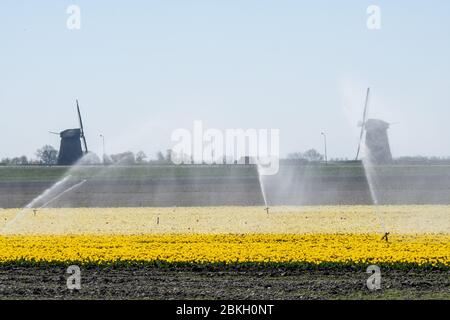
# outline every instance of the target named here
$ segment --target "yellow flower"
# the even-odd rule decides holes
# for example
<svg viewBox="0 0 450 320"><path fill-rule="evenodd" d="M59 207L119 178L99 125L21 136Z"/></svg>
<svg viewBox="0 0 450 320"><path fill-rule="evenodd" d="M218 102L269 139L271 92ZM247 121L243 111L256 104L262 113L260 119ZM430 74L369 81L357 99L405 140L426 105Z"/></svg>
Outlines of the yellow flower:
<svg viewBox="0 0 450 320"><path fill-rule="evenodd" d="M317 264L326 263L357 264L377 263L398 264L413 263L419 265L433 265L450 266L450 235L411 235L393 236L388 244L381 241L379 235L371 234L356 235L352 234L309 234L301 235L269 234L227 235L194 234L190 235L112 235L46 236L0 236L0 262L29 261L99 263L122 261L151 262L158 261L192 263L210 263L219 262L223 263L244 262L308 263Z"/></svg>

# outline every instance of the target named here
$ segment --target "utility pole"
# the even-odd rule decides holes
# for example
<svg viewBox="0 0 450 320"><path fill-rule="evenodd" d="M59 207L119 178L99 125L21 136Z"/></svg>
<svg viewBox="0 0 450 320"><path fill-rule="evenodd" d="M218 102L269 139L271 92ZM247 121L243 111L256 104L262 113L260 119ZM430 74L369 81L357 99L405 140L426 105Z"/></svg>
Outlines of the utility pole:
<svg viewBox="0 0 450 320"><path fill-rule="evenodd" d="M215 137L211 136L211 165L214 165L215 164L214 157L214 138Z"/></svg>
<svg viewBox="0 0 450 320"><path fill-rule="evenodd" d="M106 162L105 164L106 160L105 145L105 136L102 134L100 134L101 139L102 137L103 153L103 163L105 166Z"/></svg>
<svg viewBox="0 0 450 320"><path fill-rule="evenodd" d="M326 134L323 132L321 132L321 134L324 138L324 154L325 160L325 164L326 166L328 162L327 159L327 145Z"/></svg>

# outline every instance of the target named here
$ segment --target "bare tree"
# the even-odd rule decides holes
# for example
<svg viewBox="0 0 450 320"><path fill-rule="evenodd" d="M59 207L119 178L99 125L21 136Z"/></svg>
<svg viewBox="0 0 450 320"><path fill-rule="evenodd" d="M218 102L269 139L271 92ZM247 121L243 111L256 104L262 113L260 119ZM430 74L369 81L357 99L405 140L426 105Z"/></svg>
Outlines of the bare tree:
<svg viewBox="0 0 450 320"><path fill-rule="evenodd" d="M146 158L147 158L147 156L143 151L139 151L138 153L137 151L136 157L135 155L136 161L139 165L140 164L144 163Z"/></svg>
<svg viewBox="0 0 450 320"><path fill-rule="evenodd" d="M58 156L58 151L50 145L46 145L41 148L37 150L36 155L40 163L47 165L53 165L57 164Z"/></svg>
<svg viewBox="0 0 450 320"><path fill-rule="evenodd" d="M303 155L304 159L313 162L322 161L324 158L325 157L314 149L310 149L303 153Z"/></svg>
<svg viewBox="0 0 450 320"><path fill-rule="evenodd" d="M304 152L297 152L288 154L287 158L290 160L301 160L311 162L315 162L322 161L325 157L314 149L310 149Z"/></svg>

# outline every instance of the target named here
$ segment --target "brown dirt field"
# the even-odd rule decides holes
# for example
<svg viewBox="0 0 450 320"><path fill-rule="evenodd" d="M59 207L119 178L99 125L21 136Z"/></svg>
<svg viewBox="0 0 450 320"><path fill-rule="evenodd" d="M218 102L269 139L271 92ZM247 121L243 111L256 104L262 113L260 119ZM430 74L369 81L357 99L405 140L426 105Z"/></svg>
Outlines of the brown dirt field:
<svg viewBox="0 0 450 320"><path fill-rule="evenodd" d="M431 271L427 270L382 270L381 290L371 291L366 288L366 281L369 275L361 268L341 270L332 269L306 270L298 268L244 267L216 267L212 268L188 267L161 268L149 266L145 267L87 267L81 269L81 291L69 291L66 286L66 268L59 266L33 267L14 266L1 266L0 271L0 299L172 299L266 299L270 300L285 299L433 299L450 299L450 270Z"/></svg>

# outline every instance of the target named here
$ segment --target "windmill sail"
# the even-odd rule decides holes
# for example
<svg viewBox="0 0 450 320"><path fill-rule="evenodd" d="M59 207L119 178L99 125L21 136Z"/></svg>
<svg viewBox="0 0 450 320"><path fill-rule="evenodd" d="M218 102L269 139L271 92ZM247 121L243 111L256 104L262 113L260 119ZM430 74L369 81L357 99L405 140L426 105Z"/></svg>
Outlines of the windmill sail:
<svg viewBox="0 0 450 320"><path fill-rule="evenodd" d="M359 140L358 145L357 153L355 159L355 161L358 160L359 155L363 138L367 117L368 106L369 102L370 92L370 88L367 89L365 104L362 121L361 124L361 128Z"/></svg>
<svg viewBox="0 0 450 320"><path fill-rule="evenodd" d="M76 100L78 116L79 120L80 130L80 135L83 141L85 151L83 152L88 153L88 149L86 139L85 137L83 124L80 110L78 100Z"/></svg>

